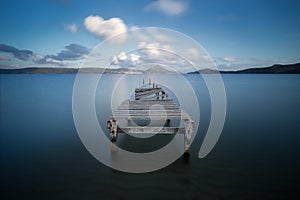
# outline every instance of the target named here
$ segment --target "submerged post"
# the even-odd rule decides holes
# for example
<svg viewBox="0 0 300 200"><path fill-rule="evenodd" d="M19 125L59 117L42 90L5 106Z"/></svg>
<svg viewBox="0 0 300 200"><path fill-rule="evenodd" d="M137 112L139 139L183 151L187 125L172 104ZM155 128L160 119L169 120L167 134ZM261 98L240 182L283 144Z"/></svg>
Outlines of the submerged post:
<svg viewBox="0 0 300 200"><path fill-rule="evenodd" d="M116 143L117 139L117 132L118 124L116 120L114 119L110 120L108 122L108 127L110 130L110 136L111 142Z"/></svg>
<svg viewBox="0 0 300 200"><path fill-rule="evenodd" d="M186 122L185 129L185 148L184 151L185 149L184 153L186 154L189 154L190 152L190 148L192 135L194 127L194 123L190 118L190 120Z"/></svg>

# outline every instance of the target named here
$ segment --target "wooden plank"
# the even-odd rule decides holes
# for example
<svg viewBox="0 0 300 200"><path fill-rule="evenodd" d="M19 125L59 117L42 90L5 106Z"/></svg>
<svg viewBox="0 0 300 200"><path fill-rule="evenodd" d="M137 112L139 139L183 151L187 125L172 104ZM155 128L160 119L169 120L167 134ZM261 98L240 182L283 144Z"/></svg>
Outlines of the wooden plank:
<svg viewBox="0 0 300 200"><path fill-rule="evenodd" d="M151 101L160 102L166 102L173 101L173 99L161 99L157 100L136 100L130 101L128 100L123 102L141 102L146 101L146 102L150 101L151 103Z"/></svg>
<svg viewBox="0 0 300 200"><path fill-rule="evenodd" d="M174 104L166 105L168 104L164 105L158 104L154 105L156 104L149 105L145 104L145 105L140 104L142 105L121 105L118 107L125 108L141 108L145 107L143 108L148 108L148 109L152 107L152 108L165 107L175 107L180 108L178 105Z"/></svg>
<svg viewBox="0 0 300 200"><path fill-rule="evenodd" d="M120 106L123 105L130 105L134 106L137 105L135 106L142 105L152 105L150 106L155 105L174 105L179 106L174 102L152 102L154 103L150 102L141 102L139 103L124 103L120 104Z"/></svg>
<svg viewBox="0 0 300 200"><path fill-rule="evenodd" d="M124 104L134 104L132 105L139 104L137 105L144 104L164 104L162 105L169 104L177 104L173 101L162 101L156 100L158 101L150 99L149 99L147 100L140 100L140 102L136 101L129 102L125 102L121 103L121 105Z"/></svg>
<svg viewBox="0 0 300 200"><path fill-rule="evenodd" d="M162 89L162 87L153 87L155 88L151 87L142 87L140 88L136 88L135 91L136 92L148 90L158 89Z"/></svg>
<svg viewBox="0 0 300 200"><path fill-rule="evenodd" d="M139 100L135 101L126 101L121 104L118 108L118 110L154 110L180 110L180 108L176 103L171 100ZM159 108L159 106L156 107L152 105L159 105L163 107L164 108Z"/></svg>
<svg viewBox="0 0 300 200"><path fill-rule="evenodd" d="M186 120L190 120L190 117L188 115L182 116L183 115L178 115L170 116L172 115L164 116L158 116L160 115L153 116L149 117L151 116L139 116L123 115L113 115L115 116L110 116L110 119L114 119L118 120L118 119L135 120L165 120L169 119L172 120L177 119Z"/></svg>
<svg viewBox="0 0 300 200"><path fill-rule="evenodd" d="M162 94L164 95L159 94L161 95L154 95L142 97L138 98L141 100L154 100L166 98L169 96L166 94Z"/></svg>
<svg viewBox="0 0 300 200"><path fill-rule="evenodd" d="M189 115L186 113L124 113L126 112L122 113L115 113L115 112L111 115L114 116L124 116L133 117L137 116L150 117L154 117L159 116L163 117L174 116L183 116L185 117Z"/></svg>
<svg viewBox="0 0 300 200"><path fill-rule="evenodd" d="M118 110L130 110L128 111L135 110L151 110L149 109L154 110L180 110L180 109L177 105L177 107L174 106L170 107L172 106L166 107L164 107L160 109L158 108L152 109L154 108L150 106L148 107L128 107L130 108L126 107L119 107Z"/></svg>
<svg viewBox="0 0 300 200"><path fill-rule="evenodd" d="M113 112L112 115L115 116L123 115L130 116L149 116L149 117L158 115L159 116L188 116L188 114L183 112L171 112L167 113L163 112L149 112L151 113L143 112L132 113L128 112Z"/></svg>
<svg viewBox="0 0 300 200"><path fill-rule="evenodd" d="M189 114L182 112L174 112L176 113L169 112L171 113L162 112L156 113L158 112L149 112L151 113L147 112L134 113L126 112L122 112L118 113L114 112L113 114L114 116L119 115L134 116L154 116L158 115L163 116L172 116L176 115L181 116L186 116Z"/></svg>
<svg viewBox="0 0 300 200"><path fill-rule="evenodd" d="M175 104L168 105L164 105L158 104L157 105L153 104L154 105L121 105L117 108L147 108L147 109L151 108L155 109L153 108L166 107L172 107L181 108Z"/></svg>
<svg viewBox="0 0 300 200"><path fill-rule="evenodd" d="M150 116L148 117L153 116L159 115L162 116L188 116L188 114L182 112L170 113L162 113L164 112L156 113L155 112L147 113L146 112L136 113L123 112L121 113L113 113L114 116L124 115L125 116Z"/></svg>
<svg viewBox="0 0 300 200"><path fill-rule="evenodd" d="M161 89L158 90L146 91L145 92L135 93L135 97L148 96L149 95L156 94L164 91Z"/></svg>
<svg viewBox="0 0 300 200"><path fill-rule="evenodd" d="M147 114L151 114L155 113L160 114L169 113L173 114L171 113L179 113L177 114L185 113L184 111L180 109L174 109L176 110L171 109L173 110L117 110L112 113L122 113L120 114L124 113L127 114L125 113L136 114L143 114L141 113Z"/></svg>
<svg viewBox="0 0 300 200"><path fill-rule="evenodd" d="M135 97L147 96L148 95L154 94L165 91L162 89L154 89L156 90L151 90L143 91L136 93L135 92Z"/></svg>
<svg viewBox="0 0 300 200"><path fill-rule="evenodd" d="M150 100L142 100L128 101L124 101L120 104L122 105L123 104L139 104L137 105L142 104L177 104L172 100L164 100L152 99L154 100L148 99Z"/></svg>
<svg viewBox="0 0 300 200"><path fill-rule="evenodd" d="M153 133L164 134L175 134L173 133L184 134L185 132L185 128L181 127L118 127L118 133L122 133L137 134Z"/></svg>
<svg viewBox="0 0 300 200"><path fill-rule="evenodd" d="M155 100L133 100L131 101L127 100L122 102L134 102L138 103L143 102L149 102L147 101L152 102L173 102L173 100L171 99L159 99Z"/></svg>
<svg viewBox="0 0 300 200"><path fill-rule="evenodd" d="M144 110L162 110L160 109L170 110L174 109L175 110L182 109L178 106L174 105L168 105L162 106L164 105L159 106L147 105L142 106L144 105L136 105L134 106L120 106L116 109L122 108L123 109L129 109L129 111L132 107L133 109L136 108L140 108L140 109L144 108Z"/></svg>
<svg viewBox="0 0 300 200"><path fill-rule="evenodd" d="M159 92L157 91L161 92L165 92L164 91L162 88L158 87L159 88L136 88L135 90L135 94L139 94L147 92Z"/></svg>
<svg viewBox="0 0 300 200"><path fill-rule="evenodd" d="M142 105L143 104L139 105L121 105L117 108L144 108L146 109L153 108L153 109L161 107L169 107L180 108L179 106L175 104L165 105L157 104L156 106L155 104L151 105L146 105L148 104Z"/></svg>

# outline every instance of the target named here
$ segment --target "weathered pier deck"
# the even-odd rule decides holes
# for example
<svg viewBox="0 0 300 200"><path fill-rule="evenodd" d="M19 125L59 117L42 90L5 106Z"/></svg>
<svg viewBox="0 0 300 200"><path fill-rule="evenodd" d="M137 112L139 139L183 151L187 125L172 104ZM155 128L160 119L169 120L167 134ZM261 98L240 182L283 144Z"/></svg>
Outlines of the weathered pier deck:
<svg viewBox="0 0 300 200"><path fill-rule="evenodd" d="M139 133L160 134L184 134L185 145L184 148L185 153L189 153L189 150L191 142L191 138L193 133L194 123L190 116L185 112L170 98L168 98L168 94L160 87L154 87L153 83L153 87L139 88L135 89L135 100L127 100L123 102L119 106L112 114L109 118L107 125L110 132L111 141L116 144L118 133L139 134ZM132 121L144 121L142 120L160 121L164 125L158 126L140 126L132 125ZM184 122L184 127L175 127L169 126L171 120L179 120Z"/></svg>

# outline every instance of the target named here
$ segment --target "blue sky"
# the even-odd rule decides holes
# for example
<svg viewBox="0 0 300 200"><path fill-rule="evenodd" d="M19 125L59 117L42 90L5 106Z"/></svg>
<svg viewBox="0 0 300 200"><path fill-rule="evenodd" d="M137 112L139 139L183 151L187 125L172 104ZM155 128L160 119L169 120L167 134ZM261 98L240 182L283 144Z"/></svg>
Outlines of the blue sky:
<svg viewBox="0 0 300 200"><path fill-rule="evenodd" d="M291 63L300 62L300 1L296 0L186 0L111 0L107 1L101 0L80 1L76 0L28 0L24 1L2 0L0 11L0 67L7 68L38 66L69 66L78 67L79 63L83 60L90 50L117 30L129 30L133 27L160 27L172 29L183 33L192 38L202 45L219 66L223 69L238 69L256 66L266 66L277 63ZM99 27L94 30L95 23L85 24L85 20L90 16L97 16L100 21L108 21L112 26L101 26L104 31ZM118 18L116 21L109 21L111 18ZM107 30L112 27L113 31Z"/></svg>

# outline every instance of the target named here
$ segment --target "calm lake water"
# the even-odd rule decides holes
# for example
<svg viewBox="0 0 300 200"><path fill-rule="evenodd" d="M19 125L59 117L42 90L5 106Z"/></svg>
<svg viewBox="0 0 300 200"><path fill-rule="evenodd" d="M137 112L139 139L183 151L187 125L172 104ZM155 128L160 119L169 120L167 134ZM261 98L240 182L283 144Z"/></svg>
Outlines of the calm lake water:
<svg viewBox="0 0 300 200"><path fill-rule="evenodd" d="M186 76L198 96L201 113L201 119L197 136L191 147L191 155L188 162L181 158L162 170L143 174L131 174L115 171L103 165L90 155L81 142L76 131L72 114L72 92L75 75L0 75L0 121L1 199L141 199L275 199L290 199L294 196L299 198L300 174L300 75L247 75L227 74L222 75L227 93L227 116L222 134L218 142L210 154L202 160L198 158L199 149L208 127L210 116L210 100L208 92L203 80L196 75L190 75ZM110 111L110 102L108 98L115 82L120 79L121 75L104 75L102 80L106 87L99 87L96 96L96 107L108 108L97 114L101 124L105 124ZM143 79L141 75L130 75L126 77L128 85L123 87L126 92ZM123 136L124 148L135 142ZM143 151L146 147L142 145L134 147L136 151ZM152 143L156 144L165 140L157 138ZM91 76L97 75L86 75L87 79ZM172 80L171 76L166 77Z"/></svg>

